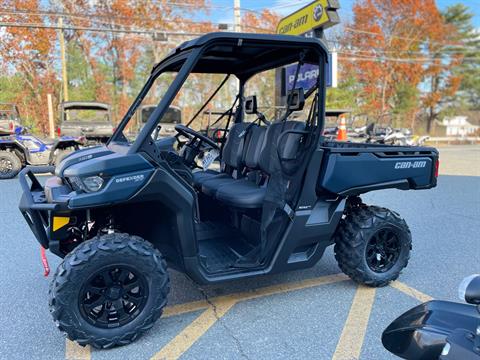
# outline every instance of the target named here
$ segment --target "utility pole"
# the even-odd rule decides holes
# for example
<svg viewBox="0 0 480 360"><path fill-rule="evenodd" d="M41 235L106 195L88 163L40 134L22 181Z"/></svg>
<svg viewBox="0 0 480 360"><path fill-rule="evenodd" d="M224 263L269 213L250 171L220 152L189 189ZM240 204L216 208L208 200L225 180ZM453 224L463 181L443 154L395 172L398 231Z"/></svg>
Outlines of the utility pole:
<svg viewBox="0 0 480 360"><path fill-rule="evenodd" d="M234 0L234 31L237 32L242 32L241 21L240 1L241 0Z"/></svg>
<svg viewBox="0 0 480 360"><path fill-rule="evenodd" d="M63 29L63 18L59 16L58 21L59 33L59 37L61 56L62 75L63 89L63 99L64 101L68 101L68 88L67 69L66 64L65 45Z"/></svg>

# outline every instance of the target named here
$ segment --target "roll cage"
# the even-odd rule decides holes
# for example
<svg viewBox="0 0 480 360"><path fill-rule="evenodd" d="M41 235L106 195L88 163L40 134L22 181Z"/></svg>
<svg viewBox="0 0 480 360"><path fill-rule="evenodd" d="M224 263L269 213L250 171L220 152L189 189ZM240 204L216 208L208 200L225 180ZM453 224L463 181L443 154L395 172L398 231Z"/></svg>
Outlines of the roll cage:
<svg viewBox="0 0 480 360"><path fill-rule="evenodd" d="M317 64L319 68L317 114L313 128L317 135L321 134L324 125L325 81L325 66L328 61L328 52L324 44L317 39L294 36L260 34L222 33L211 33L184 43L175 49L162 61L153 67L151 74L146 83L120 123L113 135L107 144L111 150L125 152L132 154L138 152L154 153L155 147L151 135L185 82L190 73L204 73L234 75L239 81L239 92L237 96L244 98L243 92L246 81L256 74L261 72L297 62L303 58L303 62ZM123 145L129 142L124 136L123 131L157 78L164 72L177 72L176 76L155 110L151 115L134 142L126 150ZM234 122L242 122L243 116L234 117ZM239 101L238 108L242 111L243 101Z"/></svg>

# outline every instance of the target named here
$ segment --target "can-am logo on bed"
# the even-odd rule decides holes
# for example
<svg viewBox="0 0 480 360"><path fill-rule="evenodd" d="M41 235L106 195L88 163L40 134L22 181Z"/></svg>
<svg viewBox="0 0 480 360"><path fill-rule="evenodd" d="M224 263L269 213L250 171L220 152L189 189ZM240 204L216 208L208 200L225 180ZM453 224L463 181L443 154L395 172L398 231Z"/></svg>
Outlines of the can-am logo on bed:
<svg viewBox="0 0 480 360"><path fill-rule="evenodd" d="M409 169L414 168L412 169L419 168L425 168L426 166L426 161L408 161L406 162L396 162L395 165L395 169Z"/></svg>

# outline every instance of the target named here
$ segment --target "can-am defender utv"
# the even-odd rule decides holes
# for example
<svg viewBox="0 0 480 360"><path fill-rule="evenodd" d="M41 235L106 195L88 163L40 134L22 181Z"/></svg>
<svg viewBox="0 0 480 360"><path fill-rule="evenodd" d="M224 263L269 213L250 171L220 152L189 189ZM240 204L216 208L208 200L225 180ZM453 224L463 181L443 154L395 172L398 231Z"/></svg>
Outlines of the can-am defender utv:
<svg viewBox="0 0 480 360"><path fill-rule="evenodd" d="M101 348L130 343L147 330L161 314L170 288L167 266L182 272L198 283L208 284L311 267L319 261L327 246L335 244L335 255L341 269L355 281L372 286L383 286L395 279L407 264L411 247L411 234L404 220L388 209L363 204L358 195L369 191L390 188L407 189L427 189L436 186L438 152L433 148L401 147L326 141L322 136L325 108L325 68L328 52L319 40L291 36L230 33L211 33L183 44L152 69L152 74L106 146L80 150L64 159L43 187L36 178L34 169L24 170L20 179L24 191L19 208L42 247L63 258L54 276L50 290L50 310L60 329L78 343ZM225 145L219 149L216 142L185 125L176 125L176 137L158 139L158 125L188 77L214 73L224 79L216 90L206 95L209 104L228 79L238 80L238 86L227 86L238 91L224 114L228 119ZM319 65L318 83L311 89L293 87L288 91L286 111L278 118L269 120L257 110L255 94L245 94L246 85L254 75L297 62L296 78L303 63ZM135 120L134 111L152 96L150 91L161 77L161 84L170 78L170 85L162 95L154 91L160 102L135 140L130 142L124 133ZM221 171L198 169L196 159L201 152L205 169L221 151ZM288 115L304 108L307 114L305 122L291 121ZM248 116L256 120L246 122Z"/></svg>

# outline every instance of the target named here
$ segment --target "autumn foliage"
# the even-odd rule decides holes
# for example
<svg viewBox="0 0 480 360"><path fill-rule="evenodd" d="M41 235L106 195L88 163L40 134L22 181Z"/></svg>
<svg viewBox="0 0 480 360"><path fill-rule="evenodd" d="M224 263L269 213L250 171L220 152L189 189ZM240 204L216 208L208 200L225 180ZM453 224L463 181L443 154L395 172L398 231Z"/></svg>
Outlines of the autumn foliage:
<svg viewBox="0 0 480 360"><path fill-rule="evenodd" d="M173 47L202 33L219 30L208 19L211 4L204 0L169 1L119 0L101 1L79 0L0 0L0 22L30 25L34 27L0 27L0 101L14 102L19 105L22 115L41 132L47 133L48 118L46 101L47 95L52 93L55 107L66 97L62 90L59 39L60 30L56 29L60 16L63 20L67 57L69 100L96 100L111 104L117 121L121 118L144 82L154 63L160 61ZM462 81L458 67L462 62L462 54L450 50L460 43L456 28L446 23L433 0L356 0L353 5L353 20L344 26L336 41L341 72L339 89L329 91L328 97L329 105L351 108L379 122L390 121L394 117L400 118L402 126L414 126L424 120L428 131L443 108L456 93ZM242 32L274 33L281 16L269 8L257 11L243 9L242 14ZM208 93L217 80L192 82L192 94ZM200 102L205 99L201 96L190 96L191 102ZM185 113L190 115L192 106L184 103Z"/></svg>
<svg viewBox="0 0 480 360"><path fill-rule="evenodd" d="M361 84L358 100L359 107L365 112L378 120L389 117L400 108L410 117L412 126L420 106L435 107L448 94L454 93L458 88L460 79L449 75L449 70L461 60L455 56L443 56L441 51L449 41L449 35L456 30L445 24L434 0L360 0L353 5L354 21L346 29L346 45L343 52L344 69L346 74L351 75ZM418 101L408 101L407 96L418 97ZM422 84L428 80L434 84ZM439 74L446 78L438 80Z"/></svg>

